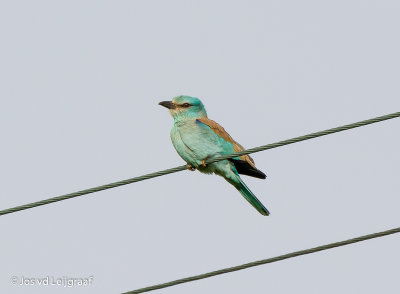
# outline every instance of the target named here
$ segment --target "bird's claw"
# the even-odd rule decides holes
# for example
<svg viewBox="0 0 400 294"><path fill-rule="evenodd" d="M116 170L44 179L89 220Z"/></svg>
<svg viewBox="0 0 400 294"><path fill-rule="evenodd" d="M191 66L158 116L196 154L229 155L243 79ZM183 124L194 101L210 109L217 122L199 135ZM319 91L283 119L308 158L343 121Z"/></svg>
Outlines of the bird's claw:
<svg viewBox="0 0 400 294"><path fill-rule="evenodd" d="M195 171L195 166L194 168L191 164L187 164L186 166L188 170L193 171Z"/></svg>
<svg viewBox="0 0 400 294"><path fill-rule="evenodd" d="M206 166L207 168L207 163L206 165L205 160L204 158L201 162L201 166L205 168Z"/></svg>

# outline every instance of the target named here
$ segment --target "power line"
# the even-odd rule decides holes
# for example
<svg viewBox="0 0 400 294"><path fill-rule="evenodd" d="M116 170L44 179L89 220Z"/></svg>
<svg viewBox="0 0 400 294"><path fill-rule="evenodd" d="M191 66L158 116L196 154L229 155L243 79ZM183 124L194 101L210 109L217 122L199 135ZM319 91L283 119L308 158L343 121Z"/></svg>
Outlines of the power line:
<svg viewBox="0 0 400 294"><path fill-rule="evenodd" d="M317 132L306 135L293 138L262 146L249 149L229 155L219 157L212 160L206 161L206 163L211 163L239 156L245 155L262 151L279 147L311 139L331 134L351 129L379 122L390 119L396 118L400 116L400 112L397 112L390 114L370 119L329 129L322 131Z"/></svg>
<svg viewBox="0 0 400 294"><path fill-rule="evenodd" d="M0 215L3 215L52 203L84 195L133 183L164 175L181 171L186 169L186 165L173 168L148 174L141 176L120 181L92 188L71 193L23 205L3 210L0 211ZM400 116L400 112L396 112L391 114L370 119L342 126L290 139L254 148L249 149L229 155L218 157L211 160L207 160L206 164L212 163L226 159L270 149L275 148L294 143L343 131L390 119L395 118Z"/></svg>
<svg viewBox="0 0 400 294"><path fill-rule="evenodd" d="M0 215L3 215L27 209L49 204L51 203L60 201L92 193L121 186L140 181L172 173L180 171L187 169L185 165L177 167L145 175L138 177L128 179L92 188L71 193L54 197L40 201L27 204L7 209L0 211Z"/></svg>
<svg viewBox="0 0 400 294"><path fill-rule="evenodd" d="M325 250L347 245L375 238L381 237L392 234L399 233L400 231L400 227L389 230L380 232L362 236L346 240L328 244L304 250L297 251L283 255L244 264L198 275L176 280L165 283L155 285L123 293L124 294L131 294L142 293L173 286L184 283L190 282L215 276L245 269L252 267L275 262L299 256L314 253Z"/></svg>

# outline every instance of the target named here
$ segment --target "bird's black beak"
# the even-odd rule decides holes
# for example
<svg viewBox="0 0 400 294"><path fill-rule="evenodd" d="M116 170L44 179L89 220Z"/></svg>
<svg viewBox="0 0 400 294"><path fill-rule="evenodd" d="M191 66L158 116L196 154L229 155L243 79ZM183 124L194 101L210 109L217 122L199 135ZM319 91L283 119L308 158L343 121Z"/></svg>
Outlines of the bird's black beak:
<svg viewBox="0 0 400 294"><path fill-rule="evenodd" d="M159 105L163 106L169 109L175 109L176 107L173 103L172 101L161 101L163 102L159 102Z"/></svg>

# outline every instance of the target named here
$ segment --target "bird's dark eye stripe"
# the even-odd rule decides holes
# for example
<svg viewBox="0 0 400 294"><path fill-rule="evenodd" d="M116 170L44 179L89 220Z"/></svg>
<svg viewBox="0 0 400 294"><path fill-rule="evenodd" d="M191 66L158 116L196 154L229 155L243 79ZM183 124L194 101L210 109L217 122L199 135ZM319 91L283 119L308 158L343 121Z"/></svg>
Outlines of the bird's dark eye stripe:
<svg viewBox="0 0 400 294"><path fill-rule="evenodd" d="M189 107L191 105L189 103L185 103L181 105L184 107Z"/></svg>

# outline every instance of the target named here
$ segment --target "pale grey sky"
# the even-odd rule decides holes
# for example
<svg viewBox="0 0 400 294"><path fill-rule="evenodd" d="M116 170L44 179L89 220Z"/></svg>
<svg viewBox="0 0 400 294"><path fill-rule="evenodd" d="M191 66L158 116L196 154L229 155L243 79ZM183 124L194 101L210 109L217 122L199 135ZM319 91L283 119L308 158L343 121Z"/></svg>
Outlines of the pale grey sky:
<svg viewBox="0 0 400 294"><path fill-rule="evenodd" d="M0 4L0 140L1 209L7 208L184 164L171 145L169 136L172 120L166 110L156 104L183 93L201 98L211 118L220 123L238 142L249 148L394 112L400 111L400 40L400 3L396 1L10 1L2 0ZM0 293L118 293L150 285L379 231L399 226L400 118L255 154L256 166L268 175L265 181L242 176L245 182L272 213L269 217L260 216L233 188L220 178L186 171L0 217L1 244ZM394 235L361 243L161 290L157 293L399 293L400 236ZM11 283L12 276L29 278L58 277L93 277L93 285L87 287L19 286Z"/></svg>

